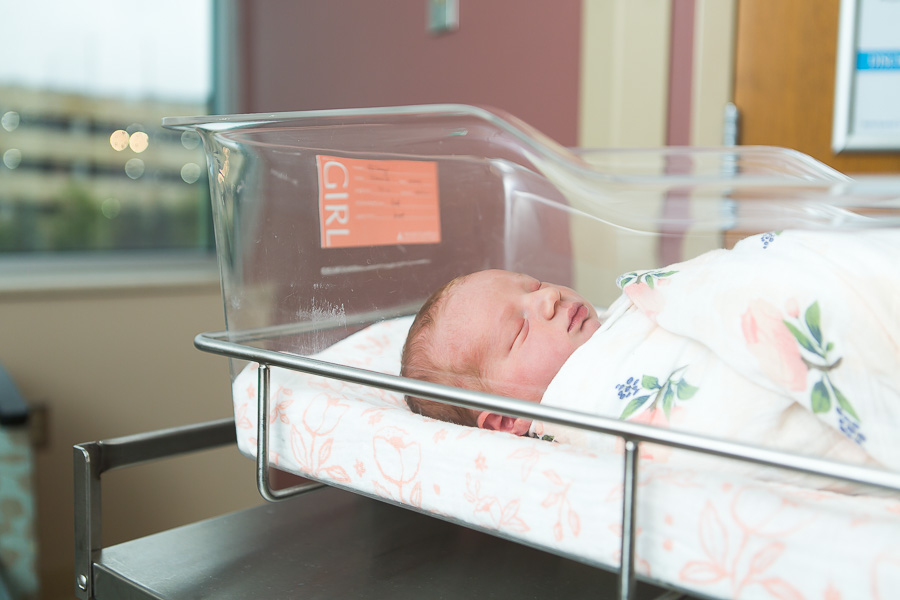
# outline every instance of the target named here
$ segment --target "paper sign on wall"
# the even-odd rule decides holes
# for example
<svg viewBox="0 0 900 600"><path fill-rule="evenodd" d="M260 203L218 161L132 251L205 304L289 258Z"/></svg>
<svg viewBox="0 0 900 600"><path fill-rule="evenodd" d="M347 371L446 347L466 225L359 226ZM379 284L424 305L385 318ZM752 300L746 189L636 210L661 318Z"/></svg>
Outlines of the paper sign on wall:
<svg viewBox="0 0 900 600"><path fill-rule="evenodd" d="M357 247L385 245L439 243L441 239L437 171L437 163L429 161L373 160L317 155L321 248Z"/></svg>
<svg viewBox="0 0 900 600"><path fill-rule="evenodd" d="M841 0L832 144L834 151L900 151L900 34L897 27L900 22L900 3L896 0Z"/></svg>

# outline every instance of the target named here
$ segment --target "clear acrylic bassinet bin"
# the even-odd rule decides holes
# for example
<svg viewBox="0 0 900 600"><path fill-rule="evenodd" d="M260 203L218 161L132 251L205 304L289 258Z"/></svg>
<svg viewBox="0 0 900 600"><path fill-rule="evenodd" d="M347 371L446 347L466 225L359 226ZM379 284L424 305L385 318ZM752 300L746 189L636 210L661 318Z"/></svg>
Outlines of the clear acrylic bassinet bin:
<svg viewBox="0 0 900 600"><path fill-rule="evenodd" d="M217 249L228 331L198 337L198 348L230 356L238 434L258 457L271 457L268 426L280 441L285 463L296 458L298 474L459 522L591 564L619 569L621 597L629 597L635 565L637 443L652 442L819 474L831 474L830 464L714 439L391 375L321 355L368 326L414 314L435 289L458 275L491 268L516 271L576 289L593 304L607 307L620 293L615 280L624 272L658 268L731 245L747 235L793 228L864 229L900 226L900 187L896 180L855 181L798 152L767 147L567 150L501 111L458 105L425 106L164 119L165 127L199 132L207 149ZM323 468L324 460L338 453L337 437L315 447L317 456L300 465L314 451L302 439L310 410L322 431L328 406L348 410L343 382L394 393L408 393L461 406L579 427L626 439L624 469L620 455L600 458L614 467L603 474L621 483L621 507L615 524L584 518L602 530L566 546L533 530L514 535L441 509L439 488L461 496L469 482L418 486L398 475L396 497L363 476L356 449L394 449L396 456L434 440L427 428L445 426L411 414L398 396L388 410L425 440L407 443L397 427L386 433L374 432L378 416L363 403L352 422L370 423L368 431L344 436L346 465ZM293 407L294 420L279 417L279 388L268 380L270 366L313 377L310 396L327 387L337 395ZM462 442L451 451L434 451L435 460L415 471L432 473L450 463L447 473L469 475L452 460L481 446L464 444L472 429L455 425L464 431L446 438ZM571 481L593 485L584 474L599 471L562 447L554 465L573 469ZM900 486L890 475L859 469L834 476L898 490ZM258 486L266 499L283 498L268 486L268 461L257 460ZM543 505L541 485L519 490L534 505ZM504 444L545 444L540 440L505 436ZM619 548L609 546L609 527L622 531ZM257 382L239 379L255 368L248 361L259 362ZM257 430L246 416L257 405ZM360 474L354 488L348 470Z"/></svg>
<svg viewBox="0 0 900 600"><path fill-rule="evenodd" d="M789 228L860 228L897 224L900 213L894 194L874 186L864 187L807 156L791 150L765 147L568 150L504 112L459 104L270 114L165 118L165 127L199 132L207 150L217 249L229 333L300 327L298 333L267 338L266 347L304 355L315 353L374 319L413 313L438 285L458 275L486 268L504 268L573 287L597 305L607 305L617 296L616 277L626 271L658 267L680 261L754 233Z"/></svg>

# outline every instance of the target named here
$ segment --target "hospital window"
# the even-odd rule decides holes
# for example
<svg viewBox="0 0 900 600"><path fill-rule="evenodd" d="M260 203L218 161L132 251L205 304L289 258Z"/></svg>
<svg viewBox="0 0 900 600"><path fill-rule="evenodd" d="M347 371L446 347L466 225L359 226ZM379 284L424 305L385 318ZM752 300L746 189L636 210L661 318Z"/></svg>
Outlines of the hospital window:
<svg viewBox="0 0 900 600"><path fill-rule="evenodd" d="M208 114L214 101L213 66L214 7L212 0L156 0L152 2L122 2L118 0L95 0L91 2L0 0L0 14L7 25L0 43L0 254L10 256L107 251L208 250L212 243L205 156L198 135L161 129L162 116Z"/></svg>

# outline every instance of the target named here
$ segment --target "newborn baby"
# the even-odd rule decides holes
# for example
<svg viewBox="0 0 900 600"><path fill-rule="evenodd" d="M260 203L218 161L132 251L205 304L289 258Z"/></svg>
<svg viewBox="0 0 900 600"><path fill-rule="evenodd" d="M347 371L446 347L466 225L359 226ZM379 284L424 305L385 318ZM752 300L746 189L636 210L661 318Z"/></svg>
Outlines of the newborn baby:
<svg viewBox="0 0 900 600"><path fill-rule="evenodd" d="M602 321L591 304L567 287L542 282L526 275L500 270L487 270L456 278L436 291L424 304L412 324L402 355L402 375L414 378L502 395L540 403L545 390L566 360L600 328ZM407 403L413 411L422 415L459 424L523 435L528 431L531 422L485 411L481 412L408 396Z"/></svg>
<svg viewBox="0 0 900 600"><path fill-rule="evenodd" d="M413 321L402 356L401 375L591 414L673 428L795 452L858 462L878 461L882 465L900 469L900 352L900 231L870 230L866 234L787 231L746 238L732 250L719 250L661 269L626 273L617 281L624 294L602 315L573 290L509 271L482 271L453 280L433 294ZM557 440L601 450L610 438L576 429L407 397L411 410L439 420L516 434L549 435Z"/></svg>

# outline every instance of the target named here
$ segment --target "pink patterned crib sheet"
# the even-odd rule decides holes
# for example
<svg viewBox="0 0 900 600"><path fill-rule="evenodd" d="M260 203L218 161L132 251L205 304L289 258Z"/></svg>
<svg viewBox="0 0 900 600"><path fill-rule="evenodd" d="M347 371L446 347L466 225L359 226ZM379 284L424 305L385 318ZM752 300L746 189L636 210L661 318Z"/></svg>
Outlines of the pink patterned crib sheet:
<svg viewBox="0 0 900 600"><path fill-rule="evenodd" d="M273 367L271 380L270 463L284 470L361 493L396 502L600 566L616 569L620 558L623 467L621 454L592 452L579 447L438 422L410 413L399 394ZM900 499L883 495L847 495L728 474L728 468L712 470L641 461L638 490L637 570L647 578L713 597L822 599L887 598L900 587ZM394 374L399 371L399 355L411 317L379 322L320 353L314 358ZM233 393L239 450L255 458L257 367L251 363L233 380Z"/></svg>

